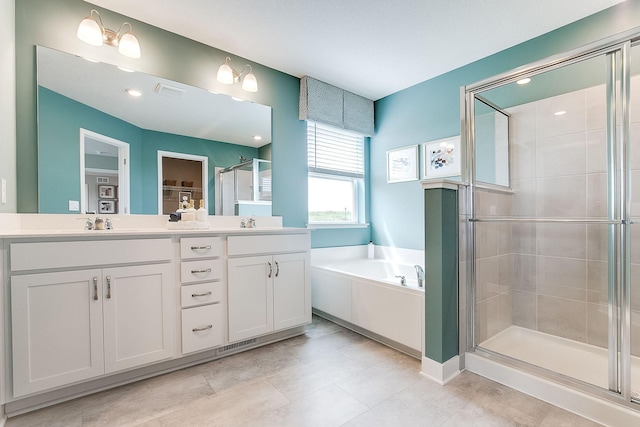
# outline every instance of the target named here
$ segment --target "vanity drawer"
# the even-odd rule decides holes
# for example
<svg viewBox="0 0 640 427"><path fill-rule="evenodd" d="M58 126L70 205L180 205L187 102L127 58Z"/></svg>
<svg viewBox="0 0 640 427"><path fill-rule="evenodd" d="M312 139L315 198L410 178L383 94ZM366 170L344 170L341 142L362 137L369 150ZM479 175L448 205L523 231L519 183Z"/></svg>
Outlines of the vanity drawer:
<svg viewBox="0 0 640 427"><path fill-rule="evenodd" d="M207 237L198 237L182 238L180 239L181 259L187 259L210 258L222 256L222 243L220 237L216 236L211 236Z"/></svg>
<svg viewBox="0 0 640 427"><path fill-rule="evenodd" d="M120 240L93 240L53 242L14 243L10 244L11 270L16 271L86 267L114 264L140 263L151 262L167 262L173 258L171 239L124 239Z"/></svg>
<svg viewBox="0 0 640 427"><path fill-rule="evenodd" d="M222 278L222 270L223 262L219 259L213 259L215 260L181 261L181 281L183 284L219 280Z"/></svg>
<svg viewBox="0 0 640 427"><path fill-rule="evenodd" d="M231 236L227 237L228 255L231 256L277 253L283 253L304 252L310 250L310 242L309 233L304 234L274 235L242 236Z"/></svg>
<svg viewBox="0 0 640 427"><path fill-rule="evenodd" d="M223 313L221 304L217 303L204 306L186 309L182 310L182 353L185 354L219 346L223 344Z"/></svg>
<svg viewBox="0 0 640 427"><path fill-rule="evenodd" d="M211 282L206 283L184 286L181 287L181 298L182 308L186 308L206 304L217 302L221 302L223 298L223 290L221 282Z"/></svg>

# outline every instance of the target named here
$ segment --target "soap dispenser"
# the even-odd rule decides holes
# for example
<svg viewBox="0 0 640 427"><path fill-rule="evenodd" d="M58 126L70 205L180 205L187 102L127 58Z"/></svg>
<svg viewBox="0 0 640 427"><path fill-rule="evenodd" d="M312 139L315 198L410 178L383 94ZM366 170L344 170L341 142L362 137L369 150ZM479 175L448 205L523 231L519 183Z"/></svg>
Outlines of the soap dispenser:
<svg viewBox="0 0 640 427"><path fill-rule="evenodd" d="M201 198L199 205L199 209L196 212L196 218L198 222L208 222L208 213L204 206L204 202Z"/></svg>

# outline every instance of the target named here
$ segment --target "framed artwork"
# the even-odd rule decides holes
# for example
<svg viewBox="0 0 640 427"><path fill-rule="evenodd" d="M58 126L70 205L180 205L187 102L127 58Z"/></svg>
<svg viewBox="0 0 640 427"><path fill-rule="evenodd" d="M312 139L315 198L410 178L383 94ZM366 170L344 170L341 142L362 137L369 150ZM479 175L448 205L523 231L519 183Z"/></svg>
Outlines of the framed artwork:
<svg viewBox="0 0 640 427"><path fill-rule="evenodd" d="M99 185L98 188L98 197L101 199L114 199L116 196L115 186L111 185Z"/></svg>
<svg viewBox="0 0 640 427"><path fill-rule="evenodd" d="M457 176L461 174L461 159L460 136L447 138L428 142L423 144L423 179L429 179L439 177L444 177Z"/></svg>
<svg viewBox="0 0 640 427"><path fill-rule="evenodd" d="M419 175L418 168L418 145L410 146L387 151L387 183L393 183L417 180Z"/></svg>
<svg viewBox="0 0 640 427"><path fill-rule="evenodd" d="M115 213L115 200L99 200L98 205L98 213L112 214Z"/></svg>

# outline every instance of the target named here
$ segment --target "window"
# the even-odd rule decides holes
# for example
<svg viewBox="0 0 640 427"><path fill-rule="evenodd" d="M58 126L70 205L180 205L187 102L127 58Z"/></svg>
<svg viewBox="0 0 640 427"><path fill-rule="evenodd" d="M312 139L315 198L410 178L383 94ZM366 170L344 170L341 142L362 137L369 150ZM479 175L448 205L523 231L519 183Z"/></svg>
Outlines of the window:
<svg viewBox="0 0 640 427"><path fill-rule="evenodd" d="M329 126L308 121L307 128L309 179L309 223L342 224L351 224L364 223L364 155L364 136Z"/></svg>

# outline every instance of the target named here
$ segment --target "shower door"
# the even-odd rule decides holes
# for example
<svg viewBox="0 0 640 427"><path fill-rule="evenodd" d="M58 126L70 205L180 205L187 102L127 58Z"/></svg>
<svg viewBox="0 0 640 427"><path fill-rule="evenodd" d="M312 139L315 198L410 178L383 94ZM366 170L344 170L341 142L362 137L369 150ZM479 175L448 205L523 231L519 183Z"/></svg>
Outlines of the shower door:
<svg viewBox="0 0 640 427"><path fill-rule="evenodd" d="M549 61L466 88L465 114L467 149L470 154L466 173L470 185L469 208L472 262L468 297L473 311L469 346L480 354L495 355L539 374L588 389L599 388L612 396L630 402L640 395L640 380L634 373L640 371L640 296L640 235L630 218L630 212L640 218L640 191L631 194L629 184L634 178L640 188L640 148L634 157L630 136L640 139L640 87L636 87L638 130L634 126L634 109L627 107L634 80L630 79L630 59L637 55L640 74L640 52L628 42L618 42ZM508 120L508 138L500 128L505 116Z"/></svg>

